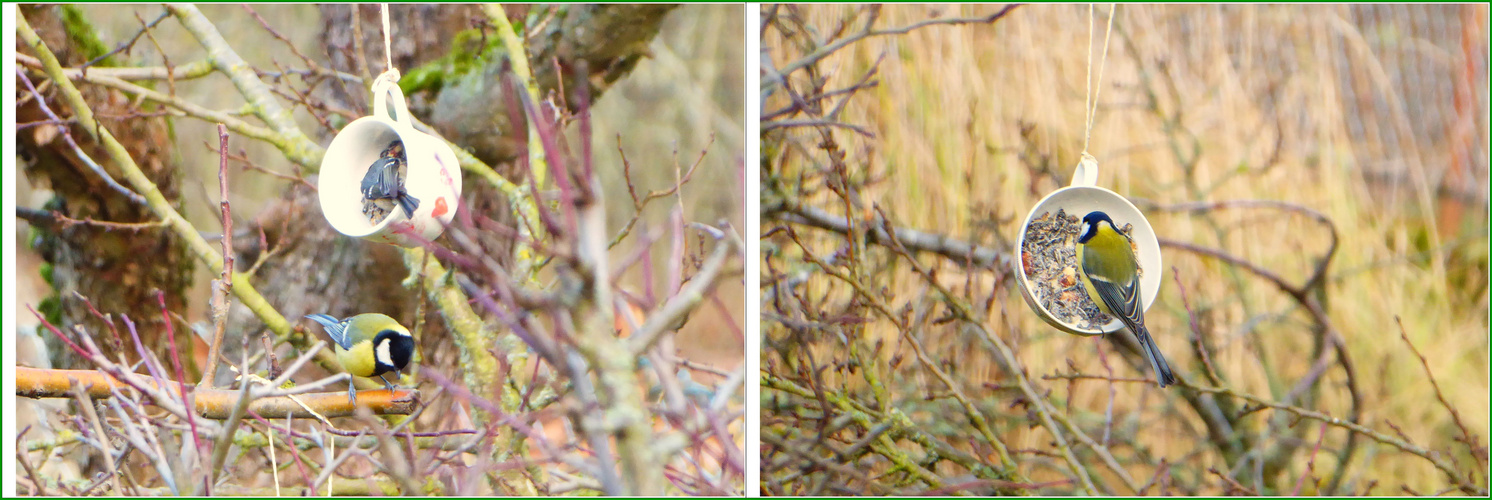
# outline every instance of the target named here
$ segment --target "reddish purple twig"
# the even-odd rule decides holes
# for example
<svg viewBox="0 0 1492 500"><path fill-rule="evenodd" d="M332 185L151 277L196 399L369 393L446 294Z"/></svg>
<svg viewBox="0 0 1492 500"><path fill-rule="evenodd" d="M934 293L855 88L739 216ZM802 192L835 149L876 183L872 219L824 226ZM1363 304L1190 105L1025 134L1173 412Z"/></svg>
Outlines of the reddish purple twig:
<svg viewBox="0 0 1492 500"><path fill-rule="evenodd" d="M180 361L178 349L174 334L174 327L168 311L164 291L157 290L156 294L161 310L168 338L168 343L175 371L180 399L185 409L193 441L200 457L210 456L204 450L195 421L196 406L186 397L184 371ZM205 491L211 493L211 483L206 483ZM204 475L203 481L209 481Z"/></svg>
<svg viewBox="0 0 1492 500"><path fill-rule="evenodd" d="M1308 461L1307 468L1298 479L1297 483L1290 496L1299 496L1305 481L1309 477L1313 471L1316 457L1321 448L1327 429L1327 423L1321 421L1318 439Z"/></svg>

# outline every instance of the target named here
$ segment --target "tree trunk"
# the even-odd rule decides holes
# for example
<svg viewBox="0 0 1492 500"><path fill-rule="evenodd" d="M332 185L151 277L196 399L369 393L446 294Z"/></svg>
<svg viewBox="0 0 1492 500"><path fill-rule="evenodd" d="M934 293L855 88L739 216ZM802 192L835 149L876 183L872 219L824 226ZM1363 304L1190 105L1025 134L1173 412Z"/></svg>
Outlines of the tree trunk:
<svg viewBox="0 0 1492 500"><path fill-rule="evenodd" d="M169 367L170 358L157 291L164 292L168 309L183 314L194 263L182 240L160 226L136 231L104 228L96 225L64 223L29 209L37 235L31 242L50 266L49 283L57 293L38 306L66 332L79 325L93 333L101 349L112 359L138 360L134 344L120 317L124 315L135 323L141 342ZM20 129L17 138L26 176L34 183L50 188L55 195L43 208L71 219L131 223L159 221L146 206L137 204L107 185L72 149L54 125L41 125ZM94 85L79 88L102 124L108 128L167 199L179 204L179 170L171 163L173 140L165 118L143 116L124 95ZM20 10L64 66L76 67L99 55L92 47L100 47L92 28L73 7L53 6L25 6ZM82 150L116 180L122 179L118 168L88 132L73 122L69 131ZM18 124L49 119L17 76ZM56 368L77 368L78 358L52 335L44 334ZM65 121L74 113L48 84L42 92L48 107ZM99 313L112 314L120 335L114 336L75 293L88 298ZM189 354L193 342L189 327L177 324L178 349ZM28 77L34 85L42 85L46 75L29 71ZM191 364L191 355L183 355L183 363Z"/></svg>

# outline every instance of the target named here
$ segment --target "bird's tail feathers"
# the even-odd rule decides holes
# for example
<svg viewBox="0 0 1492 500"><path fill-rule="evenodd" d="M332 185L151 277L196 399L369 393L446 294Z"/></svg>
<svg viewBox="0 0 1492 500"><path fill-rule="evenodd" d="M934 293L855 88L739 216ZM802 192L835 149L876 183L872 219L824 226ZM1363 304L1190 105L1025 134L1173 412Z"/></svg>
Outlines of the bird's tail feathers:
<svg viewBox="0 0 1492 500"><path fill-rule="evenodd" d="M405 212L407 217L411 219L413 218L413 212L418 208L420 201L407 193L401 193L397 196L397 201Z"/></svg>
<svg viewBox="0 0 1492 500"><path fill-rule="evenodd" d="M346 348L345 335L345 327L340 320L334 317L323 314L310 314L304 317L313 320L322 325L330 337L340 345Z"/></svg>
<svg viewBox="0 0 1492 500"><path fill-rule="evenodd" d="M1139 342L1155 373L1158 385L1162 388L1177 382L1174 374L1159 348L1145 327L1141 326L1133 329Z"/></svg>
<svg viewBox="0 0 1492 500"><path fill-rule="evenodd" d="M334 317L324 314L309 314L304 317L314 320L326 327L340 327L340 320Z"/></svg>

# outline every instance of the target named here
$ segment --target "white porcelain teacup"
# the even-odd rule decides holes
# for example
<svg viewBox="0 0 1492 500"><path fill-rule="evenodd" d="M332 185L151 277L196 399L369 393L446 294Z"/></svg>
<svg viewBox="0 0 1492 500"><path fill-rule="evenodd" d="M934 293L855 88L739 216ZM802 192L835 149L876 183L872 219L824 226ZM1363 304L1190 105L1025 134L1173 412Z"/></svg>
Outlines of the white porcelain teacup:
<svg viewBox="0 0 1492 500"><path fill-rule="evenodd" d="M406 247L418 246L439 236L455 214L462 190L462 173L453 150L442 140L414 129L402 92L395 82L380 78L373 86L374 104L372 114L355 120L339 131L328 147L322 162L318 181L319 199L324 216L337 231L348 236ZM395 141L402 142L407 160L407 172L403 189L419 202L411 218L397 205L376 225L363 212L361 185L365 175L384 150ZM394 104L396 114L390 115L387 104Z"/></svg>
<svg viewBox="0 0 1492 500"><path fill-rule="evenodd" d="M1056 214L1059 209L1069 215L1081 218L1090 212L1097 210L1107 213L1120 228L1128 223L1133 225L1130 236L1137 246L1137 257L1143 271L1140 284L1143 309L1148 310L1158 294L1163 272L1159 244L1153 229L1140 211L1125 198L1110 190L1096 186L1098 171L1097 161L1086 155L1077 167L1070 185L1050 193L1036 204L1026 218L1021 228L1016 249L1022 251L1031 222L1044 213ZM1022 259L1019 255L1013 261L1018 284L1027 303L1043 320L1062 331L1078 335L1097 335L1116 331L1124 327L1116 318L1097 329L1084 329L1059 319L1041 305L1034 295L1034 287L1028 282Z"/></svg>

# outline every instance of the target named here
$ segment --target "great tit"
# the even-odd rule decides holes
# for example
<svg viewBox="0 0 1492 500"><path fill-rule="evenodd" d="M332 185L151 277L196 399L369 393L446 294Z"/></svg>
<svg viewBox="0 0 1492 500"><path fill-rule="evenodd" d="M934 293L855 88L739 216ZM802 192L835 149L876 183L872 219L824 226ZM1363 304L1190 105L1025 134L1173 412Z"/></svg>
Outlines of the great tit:
<svg viewBox="0 0 1492 500"><path fill-rule="evenodd" d="M361 182L361 191L365 199L370 201L384 199L394 200L402 207L408 217L413 218L413 213L418 207L419 201L407 192L399 174L401 170L407 170L407 163L402 144L396 141L383 151L380 156L370 167Z"/></svg>
<svg viewBox="0 0 1492 500"><path fill-rule="evenodd" d="M405 368L411 359L415 349L414 341L409 330L387 315L372 313L366 313L340 320L324 314L312 314L305 317L320 323L334 342L336 356L345 371L351 375L366 377L378 376L391 391L394 386L382 375L391 372L399 373ZM349 378L349 401L355 401L355 390Z"/></svg>
<svg viewBox="0 0 1492 500"><path fill-rule="evenodd" d="M1137 260L1128 238L1118 230L1111 218L1103 211L1093 211L1083 218L1076 249L1076 253L1085 290L1102 312L1118 319L1133 332L1156 374L1158 385L1163 388L1176 382L1174 374L1145 326L1143 312Z"/></svg>

